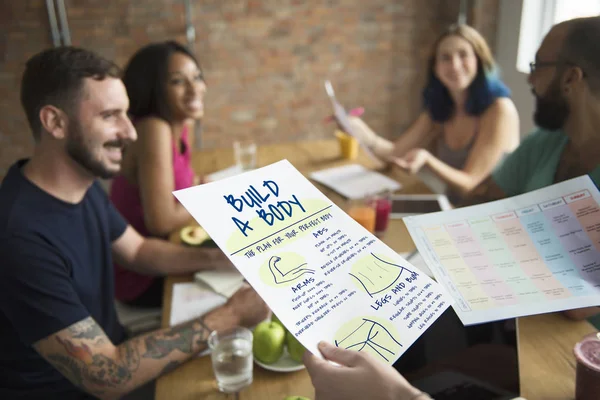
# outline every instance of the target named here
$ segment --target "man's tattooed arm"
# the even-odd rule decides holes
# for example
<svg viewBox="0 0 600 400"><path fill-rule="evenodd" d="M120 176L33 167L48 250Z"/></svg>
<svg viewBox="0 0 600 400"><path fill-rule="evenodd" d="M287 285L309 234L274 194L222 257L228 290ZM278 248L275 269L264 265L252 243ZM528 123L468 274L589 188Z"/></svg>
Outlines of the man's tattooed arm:
<svg viewBox="0 0 600 400"><path fill-rule="evenodd" d="M76 323L71 326L41 340L34 344L35 349L70 381L83 390L101 398L117 398L139 386L159 376L172 370L198 352L206 348L208 337L211 331L202 318L181 325L153 332L131 339L117 346L113 345L102 329L91 317ZM225 313L210 325L214 329L236 325L235 320Z"/></svg>

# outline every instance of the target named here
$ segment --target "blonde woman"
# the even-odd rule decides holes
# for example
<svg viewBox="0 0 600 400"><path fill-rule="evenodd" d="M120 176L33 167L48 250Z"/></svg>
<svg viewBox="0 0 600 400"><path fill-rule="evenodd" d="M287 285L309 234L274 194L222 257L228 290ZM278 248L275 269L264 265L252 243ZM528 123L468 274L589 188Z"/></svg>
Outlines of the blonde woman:
<svg viewBox="0 0 600 400"><path fill-rule="evenodd" d="M423 93L424 110L395 143L377 135L360 118L350 117L354 132L376 155L412 173L416 173L426 168L447 185L447 194L455 202L470 191L490 173L506 153L512 152L519 145L519 118L508 88L499 79L491 52L483 37L474 29L465 25L453 25L440 36L435 43L428 65L428 81Z"/></svg>

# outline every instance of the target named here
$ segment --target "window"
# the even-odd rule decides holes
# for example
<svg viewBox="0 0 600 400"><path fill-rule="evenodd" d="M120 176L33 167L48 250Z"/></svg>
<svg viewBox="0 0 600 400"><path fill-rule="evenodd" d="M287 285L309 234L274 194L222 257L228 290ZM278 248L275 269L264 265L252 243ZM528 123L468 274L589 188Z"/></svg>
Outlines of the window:
<svg viewBox="0 0 600 400"><path fill-rule="evenodd" d="M579 17L595 16L600 14L600 0L523 0L523 4L521 20L517 61L517 70L524 73L529 73L529 64L534 58L537 50L543 38L553 25L563 21Z"/></svg>
<svg viewBox="0 0 600 400"><path fill-rule="evenodd" d="M567 20L580 17L596 16L596 15L600 14L600 1L594 0L572 0L568 1L564 0L554 1L555 5L553 16L554 16L554 24Z"/></svg>

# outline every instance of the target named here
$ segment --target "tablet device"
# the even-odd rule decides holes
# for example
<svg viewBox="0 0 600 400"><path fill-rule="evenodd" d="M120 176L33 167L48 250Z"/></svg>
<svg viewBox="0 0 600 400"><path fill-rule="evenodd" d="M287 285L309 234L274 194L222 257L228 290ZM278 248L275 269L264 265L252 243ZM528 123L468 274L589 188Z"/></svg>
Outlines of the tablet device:
<svg viewBox="0 0 600 400"><path fill-rule="evenodd" d="M505 400L518 398L520 391L516 325L516 320L512 319L464 327L452 308L448 308L400 358L394 366L412 385L427 393L435 400Z"/></svg>
<svg viewBox="0 0 600 400"><path fill-rule="evenodd" d="M451 208L450 202L446 196L442 194L432 194L430 195L395 195L391 196L392 209L391 210L391 218L402 218L408 216L450 210Z"/></svg>

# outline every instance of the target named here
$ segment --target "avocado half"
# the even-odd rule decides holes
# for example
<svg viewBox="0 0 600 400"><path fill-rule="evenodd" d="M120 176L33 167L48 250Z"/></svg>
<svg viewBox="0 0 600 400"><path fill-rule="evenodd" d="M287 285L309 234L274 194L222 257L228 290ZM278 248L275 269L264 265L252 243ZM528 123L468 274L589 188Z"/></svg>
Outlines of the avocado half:
<svg viewBox="0 0 600 400"><path fill-rule="evenodd" d="M199 226L189 226L184 228L180 231L180 235L181 241L185 244L192 246L198 246L210 238L209 236L203 228Z"/></svg>

